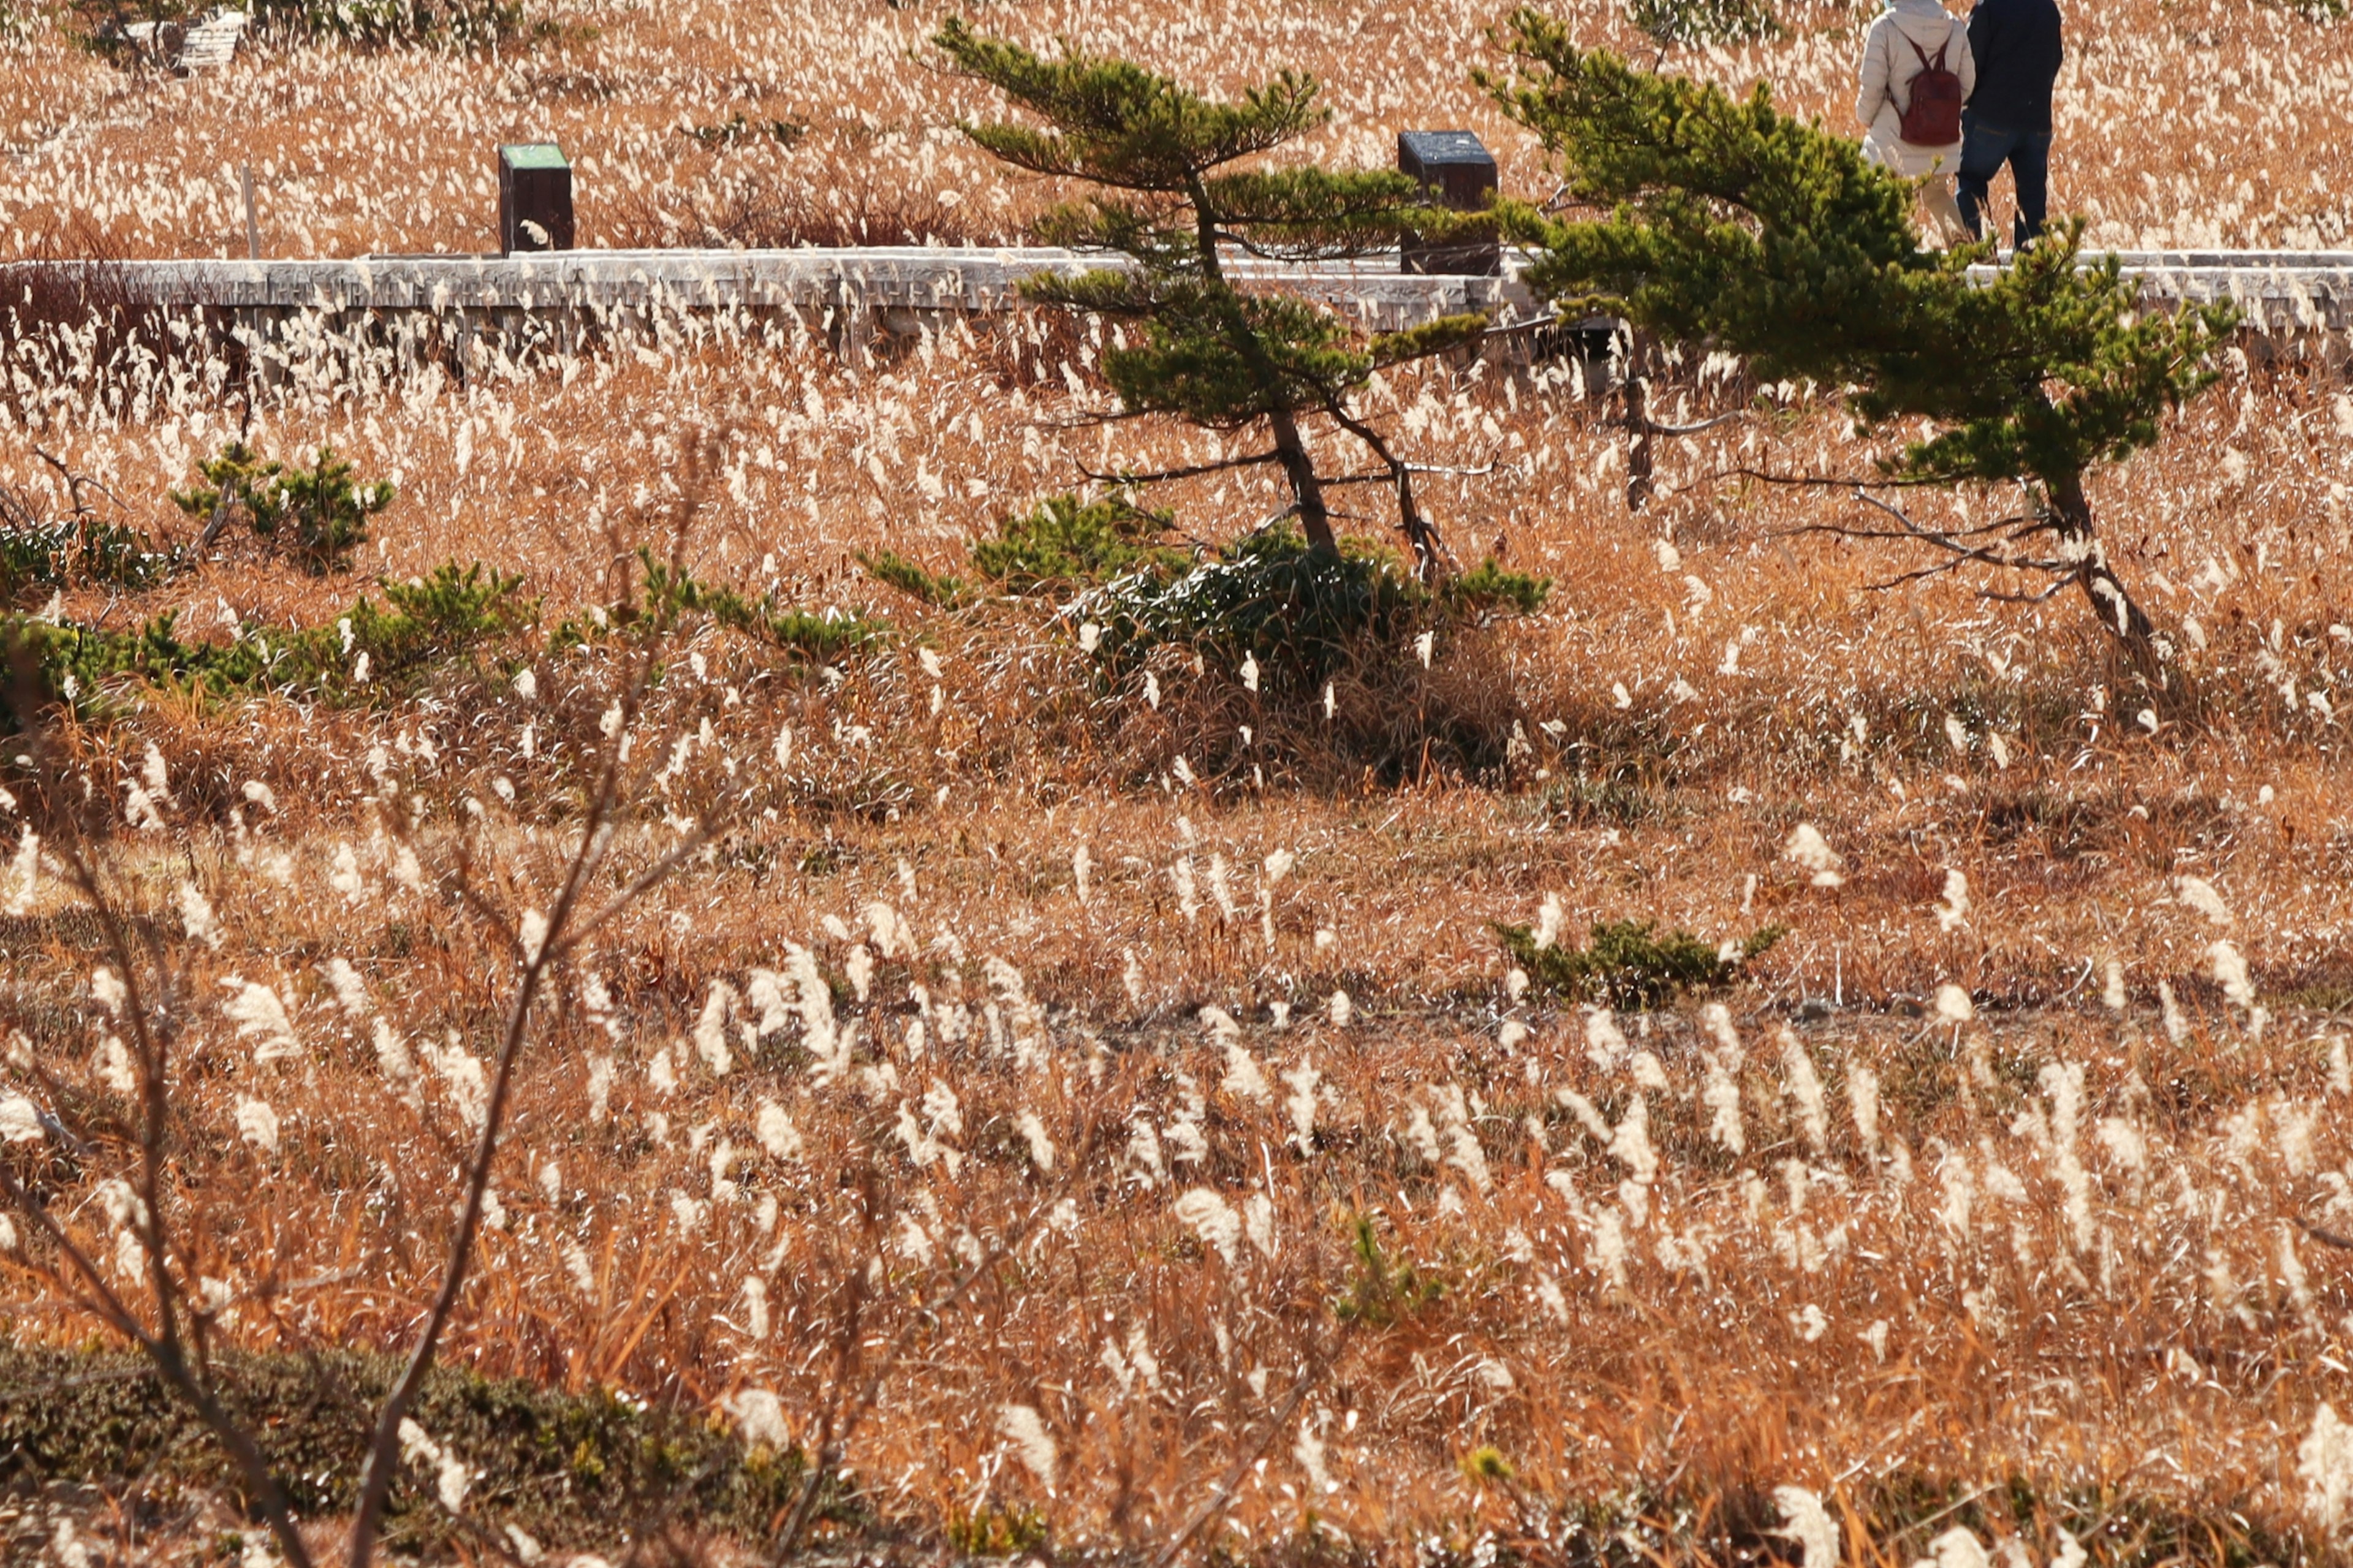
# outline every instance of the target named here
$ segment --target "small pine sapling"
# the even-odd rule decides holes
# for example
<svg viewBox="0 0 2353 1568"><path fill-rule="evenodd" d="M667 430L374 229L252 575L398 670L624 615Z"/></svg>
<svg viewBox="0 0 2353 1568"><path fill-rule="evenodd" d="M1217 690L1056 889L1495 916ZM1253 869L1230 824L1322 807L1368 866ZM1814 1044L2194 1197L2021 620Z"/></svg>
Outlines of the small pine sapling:
<svg viewBox="0 0 2353 1568"><path fill-rule="evenodd" d="M321 574L347 566L351 552L368 539L367 521L390 505L396 491L390 481L353 483L352 465L337 458L331 445L319 447L313 467L290 467L262 458L239 440L198 464L205 484L172 494L174 501L186 513L207 519L198 548L207 548L234 513L242 511L256 536L273 543L283 542L308 571Z"/></svg>
<svg viewBox="0 0 2353 1568"><path fill-rule="evenodd" d="M1103 372L1128 413L1165 413L1220 433L1266 428L1268 449L1158 474L1103 476L1137 483L1270 464L1283 470L1306 546L1326 555L1338 552L1326 491L1334 483L1378 482L1394 490L1401 528L1426 578L1441 574L1442 545L1413 494L1414 471L1357 407L1356 395L1377 370L1472 344L1487 327L1482 315L1448 316L1404 331L1360 337L1336 312L1290 294L1241 288L1229 268L1229 256L1308 262L1360 257L1395 246L1402 233L1447 238L1493 223L1487 216L1437 209L1414 178L1398 171L1265 167L1255 161L1312 132L1326 121L1314 79L1287 70L1230 102L1213 101L1127 61L1071 52L1050 60L1012 43L980 37L954 18L934 38L958 71L995 88L1044 124L965 123L965 133L1000 160L1024 170L1094 184L1100 194L1048 214L1038 231L1049 242L1125 258L1125 267L1031 279L1023 290L1031 300L1140 323L1145 342L1107 351ZM1301 422L1325 418L1370 451L1377 468L1368 475L1331 476L1318 468Z"/></svg>
<svg viewBox="0 0 2353 1568"><path fill-rule="evenodd" d="M1558 159L1571 200L1600 216L1556 216L1523 206L1506 211L1507 232L1535 252L1526 280L1542 296L1618 315L1663 339L1746 357L1758 377L1841 387L1864 429L1924 418L1931 431L1883 460L1872 479L1806 479L1852 488L1894 521L1886 528L1834 531L1929 545L1939 559L1898 582L1974 565L2041 573L2052 580L2042 597L2074 583L2150 685L2164 686L2166 647L2106 558L2084 482L2091 472L2158 441L2161 419L2211 384L2211 355L2236 319L2228 306L2184 306L2178 313L2145 312L2114 258L2086 262L2078 224L2063 225L1989 278L1970 276L1987 248L1926 253L1911 222L1912 191L1849 142L1773 110L1765 86L1743 101L1703 82L1641 72L1609 53L1578 47L1567 23L1525 9L1508 24L1512 74L1477 77ZM1864 493L1867 486L2004 485L2026 489L2026 513L1956 534L1932 529Z"/></svg>
<svg viewBox="0 0 2353 1568"><path fill-rule="evenodd" d="M1588 948L1579 949L1540 939L1531 927L1497 922L1492 928L1508 953L1535 984L1558 995L1628 1010L1648 1010L1686 991L1724 986L1742 977L1746 965L1773 947L1786 931L1778 925L1764 926L1742 942L1715 946L1679 928L1659 936L1654 921L1596 921Z"/></svg>
<svg viewBox="0 0 2353 1568"><path fill-rule="evenodd" d="M1156 582L1177 576L1192 563L1187 552L1161 542L1174 525L1173 513L1137 507L1124 492L1116 490L1092 500L1065 494L1048 498L1029 511L1003 518L996 538L976 542L969 550L969 563L978 576L997 592L1013 598L1048 595L1098 586L1124 575L1140 574ZM885 550L858 557L861 564L880 580L927 604L951 608L971 603L978 588L959 576L934 572L894 552Z"/></svg>

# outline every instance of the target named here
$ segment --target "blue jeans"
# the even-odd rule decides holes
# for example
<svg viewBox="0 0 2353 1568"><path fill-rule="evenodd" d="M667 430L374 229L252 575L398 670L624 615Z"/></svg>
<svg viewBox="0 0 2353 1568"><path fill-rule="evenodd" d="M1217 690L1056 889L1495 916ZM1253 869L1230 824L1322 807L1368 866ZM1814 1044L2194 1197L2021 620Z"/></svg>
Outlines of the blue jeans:
<svg viewBox="0 0 2353 1568"><path fill-rule="evenodd" d="M2006 162L2010 166L2015 183L2019 211L2014 234L2016 243L2023 245L2043 233L2047 209L2049 154L2052 140L2052 132L2018 132L1989 125L1966 110L1963 119L1964 142L1955 193L1962 216L1973 238L1981 237L1990 183Z"/></svg>

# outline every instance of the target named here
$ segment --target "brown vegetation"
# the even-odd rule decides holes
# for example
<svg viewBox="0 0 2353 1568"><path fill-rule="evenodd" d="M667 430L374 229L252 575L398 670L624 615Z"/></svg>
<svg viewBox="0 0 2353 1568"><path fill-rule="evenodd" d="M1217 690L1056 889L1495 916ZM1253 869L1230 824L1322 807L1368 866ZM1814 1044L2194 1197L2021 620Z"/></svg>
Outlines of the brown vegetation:
<svg viewBox="0 0 2353 1568"><path fill-rule="evenodd" d="M820 1451L830 1434L861 1512L807 1533L855 1529L967 1550L1551 1559L1798 1559L1802 1488L1862 1563L1910 1563L1956 1525L2057 1556L2322 1558L2340 1553L2353 1448L2353 785L2344 763L2353 419L2341 359L2319 343L2234 356L2158 448L2099 482L2116 554L2180 652L2187 696L2139 697L2073 607L1979 598L1969 581L1875 592L1901 558L1799 531L1860 503L1708 476L1866 462L1835 404L1687 363L1653 389L1654 413L1744 419L1660 449L1657 500L1624 508L1623 435L1583 368L1438 363L1383 381L1374 401L1432 458L1493 474L1430 479L1423 500L1465 565L1486 554L1551 578L1538 614L1335 685L1335 719L1272 710L1239 672L1173 657L1135 679L1107 679L1067 595L945 609L885 586L859 563L881 550L965 571L965 547L1040 497L1073 488L1079 467L1165 467L1217 456L1212 438L1155 425L1075 423L1104 331L1033 318L956 325L838 357L820 335L721 321L526 369L353 361L248 387L240 365L11 359L0 480L43 510L69 505L58 468L98 477L109 516L168 543L196 536L166 492L240 432L259 452L298 458L331 444L398 492L353 572L314 577L231 530L187 570L141 591L69 585L54 614L107 626L329 626L376 580L477 559L524 574L536 625L396 681L272 695L124 687L64 721L58 764L13 770L0 874L7 1168L110 1268L132 1258L121 1184L136 1161L121 969L55 852L79 846L128 919L143 982L180 1032L167 1201L209 1331L236 1352L399 1351L433 1298L478 1100L523 967L524 915L550 905L603 757L647 546L707 583L888 622L888 635L814 658L689 615L663 646L662 675L633 725L621 864L712 840L558 965L519 1066L480 1258L445 1341L448 1363L574 1392L609 1388L712 1418L750 1447ZM492 137L542 115L583 162L586 231L656 170L802 155L681 136L674 120L807 120L857 104L818 190L907 191L866 210L981 214L967 233L1008 229L1030 202L939 126L951 88L897 54L935 18L877 10L823 47L735 12L625 11L496 60L265 51L218 79L125 79L34 26L44 112L92 114L0 196L26 235L91 212L132 252L227 244L226 127L284 161L263 219L272 245L323 250L473 244ZM2127 6L2082 17L2063 195L2131 237L2341 241L2345 152L2321 127L2347 36L2255 10ZM1266 60L1320 69L1358 110L1330 143L1371 158L1402 113L1504 137L1461 81L1472 21L1219 8L1189 31L1154 12L1023 14L1179 69ZM1522 923L1575 943L1599 921L1782 935L1748 980L1613 1019L1521 984L1493 927ZM99 1321L21 1214L0 1277L19 1345L83 1346ZM1709 59L1728 77L1767 61L1827 105L1851 45L1826 9L1786 42ZM1258 478L1189 481L1157 494L1182 531L1223 541L1281 503ZM618 1557L638 1531L585 1491L538 1544ZM680 1517L679 1548L718 1556L760 1544L739 1513ZM318 127L317 102L398 102L408 138ZM0 73L0 126L30 121L24 71ZM712 224L723 182L685 186L669 211ZM1434 712L1493 742L1493 759L1437 743ZM2241 90L2211 98L2198 71L2228 51ZM357 1454L336 1477L313 1543L328 1544Z"/></svg>

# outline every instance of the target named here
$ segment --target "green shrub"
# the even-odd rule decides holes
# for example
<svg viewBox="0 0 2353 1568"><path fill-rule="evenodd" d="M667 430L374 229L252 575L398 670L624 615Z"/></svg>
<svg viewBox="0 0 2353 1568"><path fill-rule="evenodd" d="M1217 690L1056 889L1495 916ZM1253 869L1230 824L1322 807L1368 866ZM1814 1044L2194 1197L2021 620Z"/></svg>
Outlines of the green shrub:
<svg viewBox="0 0 2353 1568"><path fill-rule="evenodd" d="M1379 1243L1377 1230L1370 1216L1360 1214L1354 1217L1352 1249L1357 1265L1348 1289L1331 1300L1332 1310L1340 1321L1369 1328L1386 1328L1441 1300L1447 1292L1443 1279L1423 1274L1409 1261L1392 1262Z"/></svg>
<svg viewBox="0 0 2353 1568"><path fill-rule="evenodd" d="M331 446L320 446L312 468L291 467L261 458L240 440L225 447L215 458L198 462L206 484L172 494L176 504L190 515L216 520L224 506L245 516L256 536L286 548L314 574L345 567L351 551L367 540L367 521L388 507L396 492L388 481L353 484L352 465L336 459Z"/></svg>
<svg viewBox="0 0 2353 1568"><path fill-rule="evenodd" d="M178 568L180 557L127 525L104 521L88 514L52 521L42 519L22 495L0 486L0 605L16 605L31 595L86 584L138 591L161 581Z"/></svg>
<svg viewBox="0 0 2353 1568"><path fill-rule="evenodd" d="M1134 572L1170 576L1190 564L1189 554L1157 543L1174 525L1173 512L1139 509L1124 495L1115 494L1086 502L1069 495L1050 498L1027 515L1005 520L997 539L976 545L970 554L975 569L1016 596L1095 584Z"/></svg>
<svg viewBox="0 0 2353 1568"><path fill-rule="evenodd" d="M1628 0L1628 19L1660 46L1744 43L1778 37L1783 31L1767 0Z"/></svg>
<svg viewBox="0 0 2353 1568"><path fill-rule="evenodd" d="M53 624L17 615L0 618L0 648L31 654L47 697L92 713L104 711L107 693L133 683L218 695L245 696L269 691L336 700L365 699L399 689L428 668L469 656L482 644L516 635L537 619L539 601L521 596L521 576L449 563L413 584L385 584L381 606L364 595L334 624L301 629L246 624L228 643L189 642L178 637L174 612L156 616L132 632L71 623Z"/></svg>
<svg viewBox="0 0 2353 1568"><path fill-rule="evenodd" d="M856 558L868 572L881 581L924 603L944 608L956 608L967 602L970 588L961 578L932 573L917 563L892 551L884 550L870 554L860 554Z"/></svg>
<svg viewBox="0 0 2353 1568"><path fill-rule="evenodd" d="M1166 579L1146 574L1109 584L1087 607L1105 626L1098 647L1114 667L1169 643L1201 652L1230 669L1250 658L1260 666L1261 689L1279 695L1313 691L1343 662L1394 651L1410 641L1423 618L1430 595L1386 553L1347 540L1339 552L1314 550L1294 531L1281 525L1245 537L1180 575Z"/></svg>
<svg viewBox="0 0 2353 1568"><path fill-rule="evenodd" d="M1100 585L1124 575L1140 573L1163 581L1185 571L1192 562L1188 552L1158 542L1174 525L1173 513L1139 508L1122 493L1087 500L1069 494L1050 498L1028 513L1003 519L997 537L973 545L968 557L974 571L1007 595L1029 596L1063 593ZM962 578L932 573L905 557L885 551L860 560L875 577L929 604L954 608L970 601L972 589Z"/></svg>
<svg viewBox="0 0 2353 1568"><path fill-rule="evenodd" d="M1045 1546L1051 1533L1044 1511L1031 1507L1012 1508L985 1507L974 1511L952 1509L946 1521L945 1534L949 1544L967 1558L1015 1558Z"/></svg>
<svg viewBox="0 0 2353 1568"><path fill-rule="evenodd" d="M659 1515L759 1540L797 1497L807 1464L801 1452L746 1445L720 1424L601 1390L574 1394L438 1365L427 1374L413 1419L478 1476L467 1493L466 1514L474 1526L518 1526L547 1548L608 1546L639 1521ZM57 1482L111 1487L155 1481L239 1494L241 1479L202 1422L135 1357L0 1346L0 1490ZM299 1512L314 1517L350 1510L377 1406L401 1367L393 1357L333 1351L214 1358L228 1407L252 1435ZM386 1513L386 1544L405 1553L446 1547L462 1529L437 1500L432 1475L410 1464L396 1476ZM831 1486L821 1495L824 1516L841 1522L856 1517L844 1492Z"/></svg>
<svg viewBox="0 0 2353 1568"><path fill-rule="evenodd" d="M1622 1010L1646 1010L1687 990L1715 988L1737 979L1746 964L1771 948L1784 932L1780 926L1763 927L1729 954L1680 929L1659 937L1654 921L1595 922L1589 946L1582 950L1556 944L1539 948L1532 928L1498 923L1492 927L1514 959L1535 984L1567 999L1602 1004Z"/></svg>
<svg viewBox="0 0 2353 1568"><path fill-rule="evenodd" d="M1489 613L1535 608L1548 593L1548 582L1503 571L1491 561L1432 594L1386 552L1348 539L1338 552L1314 550L1287 526L1250 534L1178 576L1144 571L1111 583L1084 606L1105 628L1098 646L1115 665L1169 643L1190 648L1231 668L1254 659L1262 689L1275 695L1315 694L1341 667L1419 656L1416 642L1429 635L1434 661L1448 636L1468 619Z"/></svg>
<svg viewBox="0 0 2353 1568"><path fill-rule="evenodd" d="M1549 581L1504 570L1492 560L1430 589L1386 551L1353 539L1319 550L1286 523L1247 535L1203 559L1166 543L1175 520L1115 495L1090 501L1061 495L1000 523L997 535L970 551L976 579L1004 595L1060 600L1064 620L1085 623L1100 683L1079 701L1138 742L1129 765L1146 777L1183 759L1178 776L1265 775L1271 766L1299 778L1394 783L1438 769L1486 777L1508 764L1524 732L1506 669L1479 628L1498 616L1535 612L1546 599ZM935 606L962 609L976 600L975 584L887 552L860 559L874 576ZM1131 727L1124 703L1141 693L1160 715L1159 723Z"/></svg>
<svg viewBox="0 0 2353 1568"><path fill-rule="evenodd" d="M1010 596L1080 594L1079 609L1105 627L1097 646L1115 668L1172 643L1214 657L1229 668L1254 658L1271 691L1319 687L1341 663L1397 655L1424 631L1441 633L1463 622L1538 610L1548 594L1549 581L1505 570L1491 559L1430 592L1386 551L1347 540L1337 552L1314 550L1288 525L1260 531L1221 549L1208 562L1160 542L1175 528L1173 513L1139 508L1122 494L1088 500L1064 494L1000 522L997 537L973 545L968 556L976 574ZM892 552L860 558L873 576L929 604L953 609L972 602L972 587L961 577L934 573Z"/></svg>
<svg viewBox="0 0 2353 1568"><path fill-rule="evenodd" d="M773 592L750 600L733 588L703 584L681 568L675 568L655 558L649 550L639 549L639 559L644 571L643 594L607 614L607 624L640 636L666 636L675 631L686 616L698 614L796 659L825 664L881 637L883 625L850 611L813 612L783 604ZM575 616L559 628L554 642L558 647L597 640L607 630Z"/></svg>
<svg viewBox="0 0 2353 1568"><path fill-rule="evenodd" d="M1443 581L1440 594L1448 606L1460 615L1482 616L1504 614L1532 615L1540 609L1549 595L1550 580L1504 569L1490 556L1470 572Z"/></svg>

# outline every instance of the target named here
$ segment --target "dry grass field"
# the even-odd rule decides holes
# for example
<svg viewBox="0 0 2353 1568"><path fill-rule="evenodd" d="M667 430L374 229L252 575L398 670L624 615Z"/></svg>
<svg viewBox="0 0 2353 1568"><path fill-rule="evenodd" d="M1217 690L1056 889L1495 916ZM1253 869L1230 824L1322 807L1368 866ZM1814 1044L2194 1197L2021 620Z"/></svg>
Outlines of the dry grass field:
<svg viewBox="0 0 2353 1568"><path fill-rule="evenodd" d="M176 1279L228 1385L246 1358L406 1351L429 1305L519 989L534 982L474 1266L440 1349L450 1366L675 1414L743 1476L728 1512L687 1484L623 1496L586 1438L533 1492L454 1425L420 1430L393 1497L400 1549L453 1561L751 1562L767 1555L810 1455L839 1454L808 1551L1134 1561L2008 1563L2343 1561L2353 1529L2353 396L2340 344L2249 341L2156 447L2094 484L2112 552L2179 653L2174 690L2141 690L2074 595L2022 605L1988 576L1883 586L1919 557L1804 530L1872 520L1856 500L1711 475L1862 471L1873 454L1832 397L1692 362L1664 376L1669 412L1748 416L1662 450L1656 502L1630 512L1615 404L1573 363L1440 362L1389 374L1368 401L1430 462L1493 471L1428 483L1453 551L1550 578L1540 612L1455 629L1427 666L1340 670L1325 708L1176 658L1113 680L1082 648L1092 605L1034 596L944 609L877 579L877 552L960 573L968 544L1095 469L1200 461L1215 439L1155 421L1100 425L1102 326L978 320L845 355L794 323L687 317L645 341L472 367L326 351L250 389L203 349L103 362L89 334L12 336L0 400L0 486L53 517L81 474L101 518L186 548L201 525L169 499L231 437L290 460L322 445L397 492L345 571L311 575L239 530L149 587L71 584L14 607L118 630L174 611L180 637L263 648L454 562L522 574L514 623L444 659L238 692L111 682L0 769L0 1155L96 1267L87 1279L25 1212L0 1223L0 1556L54 1563L274 1560L200 1433L134 1466L135 1434L69 1474L25 1434L85 1396L47 1352L112 1352L96 1284L153 1321L142 1205L169 1215ZM586 245L1010 237L1053 195L961 143L952 120L991 107L924 57L940 6L680 5L533 6L525 35L477 55L269 41L196 80L122 70L21 7L0 42L0 245L14 254L236 254L238 164L255 167L270 254L477 249L491 242L492 142L552 133L577 161ZM2240 0L2073 5L2056 189L2101 244L2353 247L2353 28ZM983 8L987 27L1117 51L1217 88L1293 64L1320 75L1338 112L1315 153L1377 163L1403 126L1475 126L1521 195L1548 189L1534 148L1467 81L1500 12L1339 0L1106 8L1015 2ZM1571 948L1620 920L1729 942L1779 930L1735 984L1616 1013L1549 994L1502 945L1499 921ZM1773 44L1669 55L1667 68L1752 80L1842 127L1858 14L1814 5ZM808 657L691 613L648 631L638 555L879 633ZM1183 536L1229 540L1282 503L1250 473L1162 488ZM138 1044L172 1051L168 1157L141 1190ZM300 1477L313 1549L334 1553L357 1466L341 1450ZM585 829L606 856L568 925L558 895ZM1922 499L1929 517L1998 516L2004 496ZM805 132L698 139L738 115ZM1638 39L1587 0L1593 42Z"/></svg>

